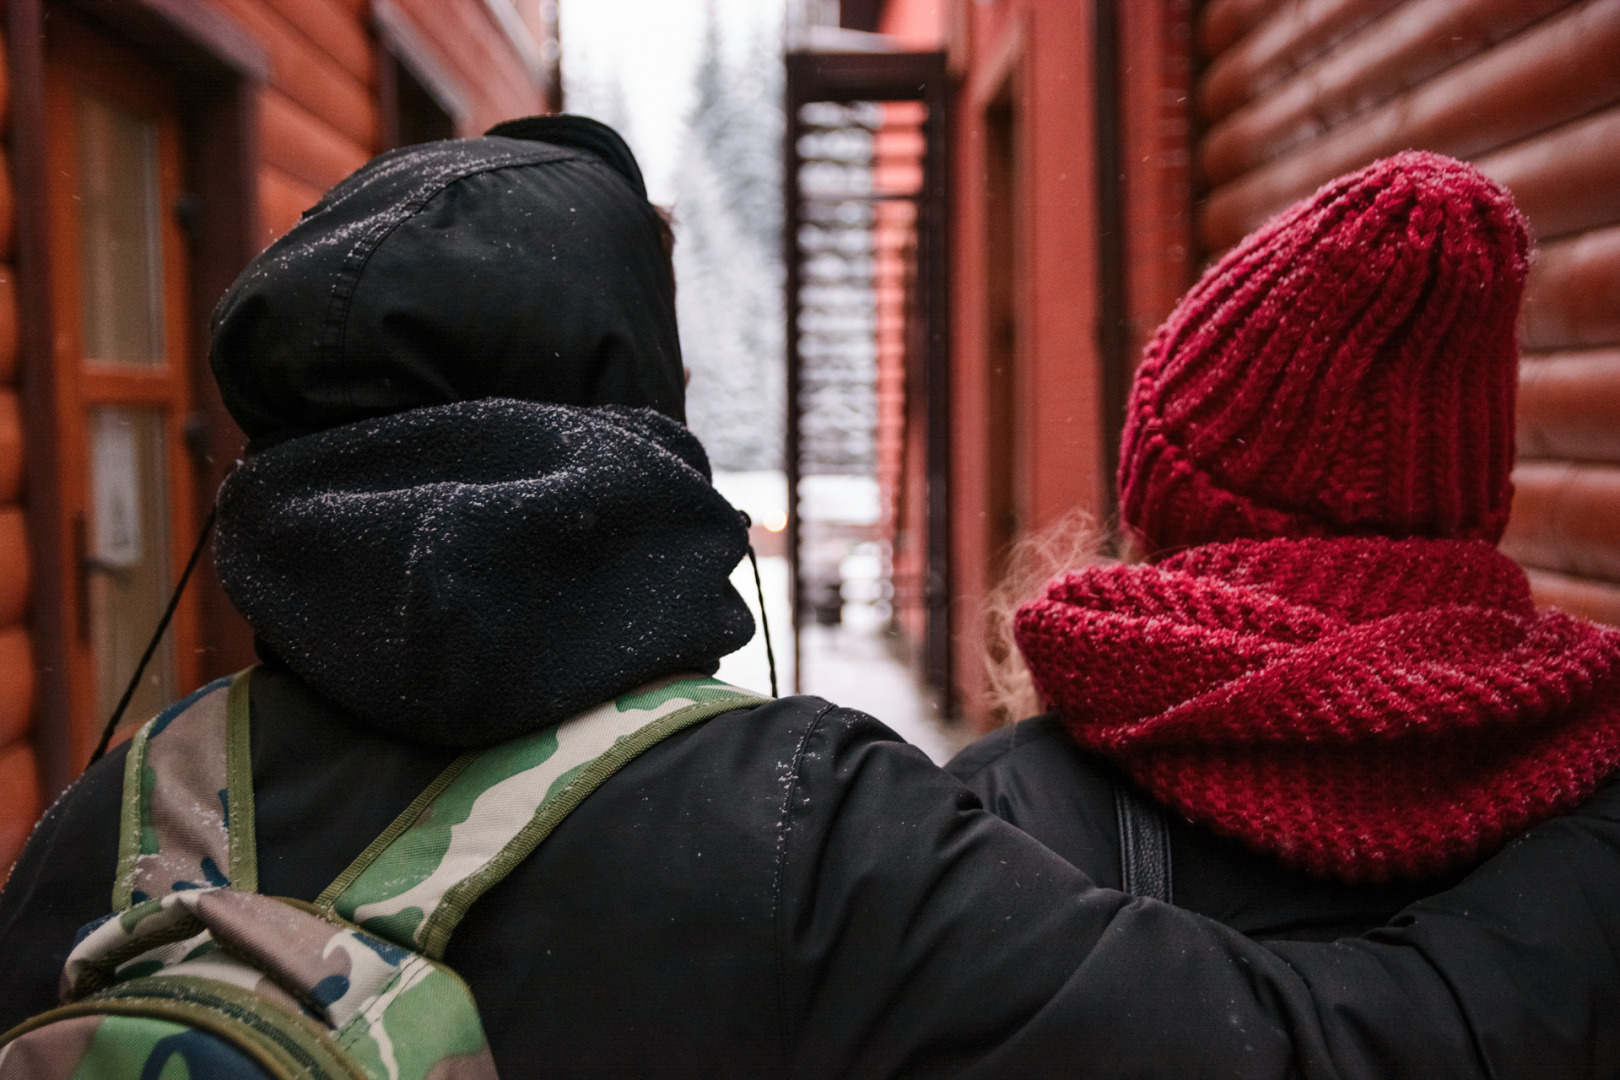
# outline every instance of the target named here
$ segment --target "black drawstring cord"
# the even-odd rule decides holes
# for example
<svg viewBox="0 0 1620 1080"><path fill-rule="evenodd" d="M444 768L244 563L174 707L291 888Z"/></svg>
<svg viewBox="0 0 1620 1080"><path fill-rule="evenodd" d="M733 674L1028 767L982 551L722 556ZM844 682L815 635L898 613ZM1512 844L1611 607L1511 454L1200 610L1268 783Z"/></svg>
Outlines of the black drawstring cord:
<svg viewBox="0 0 1620 1080"><path fill-rule="evenodd" d="M779 697L777 675L761 578L756 554L750 542L747 551L753 570L760 607L760 615L769 668L771 696L775 698Z"/></svg>
<svg viewBox="0 0 1620 1080"><path fill-rule="evenodd" d="M195 547L126 689L106 725L99 742L88 763L92 766L105 755L113 735L137 688L145 669L155 652L176 611L183 592L204 550L216 520L217 508L210 508Z"/></svg>
<svg viewBox="0 0 1620 1080"><path fill-rule="evenodd" d="M771 696L775 698L779 697L777 674L760 571L755 551L750 540L747 546L747 552L753 571L759 603L760 617L769 668ZM747 512L739 510L745 529L751 528L752 522Z"/></svg>

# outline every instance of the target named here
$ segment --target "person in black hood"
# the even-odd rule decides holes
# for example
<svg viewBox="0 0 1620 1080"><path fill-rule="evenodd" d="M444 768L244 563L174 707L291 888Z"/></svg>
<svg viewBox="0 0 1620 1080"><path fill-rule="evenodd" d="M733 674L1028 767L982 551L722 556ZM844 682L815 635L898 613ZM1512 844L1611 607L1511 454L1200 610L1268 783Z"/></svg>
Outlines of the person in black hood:
<svg viewBox="0 0 1620 1080"><path fill-rule="evenodd" d="M1330 944L1258 944L1195 914L1099 888L1045 847L983 811L973 795L874 719L815 698L793 697L719 715L653 745L590 795L533 855L473 905L444 956L474 991L501 1076L951 1076L1529 1077L1611 1075L1620 1069L1620 1026L1610 1022L1620 943L1620 905L1575 902L1620 894L1620 790L1607 787L1577 813L1541 826L1449 891L1415 904L1374 934ZM254 452L220 492L219 577L258 635L264 662L252 675L252 761L261 892L310 900L462 750L533 731L664 673L709 669L751 634L748 614L726 579L746 545L743 521L713 491L703 449L681 424L682 381L665 251L627 148L590 121L540 118L498 128L488 137L407 148L379 157L337 188L247 270L218 308L213 367ZM122 751L95 764L41 822L0 901L0 1028L49 1007L76 928L106 913L116 857Z"/></svg>

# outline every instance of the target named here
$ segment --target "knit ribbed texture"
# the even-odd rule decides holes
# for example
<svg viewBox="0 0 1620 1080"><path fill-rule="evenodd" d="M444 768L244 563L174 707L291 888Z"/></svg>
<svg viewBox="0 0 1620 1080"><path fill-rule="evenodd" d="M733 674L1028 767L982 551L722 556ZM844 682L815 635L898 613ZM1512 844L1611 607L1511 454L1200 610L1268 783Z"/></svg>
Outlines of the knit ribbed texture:
<svg viewBox="0 0 1620 1080"><path fill-rule="evenodd" d="M1527 264L1526 228L1505 190L1469 166L1439 155L1408 151L1336 180L1265 225L1219 261L1185 297L1148 346L1130 398L1119 475L1123 518L1154 552L1243 538L1339 534L1500 539L1510 509L1517 357L1515 326Z"/></svg>
<svg viewBox="0 0 1620 1080"><path fill-rule="evenodd" d="M1149 566L1096 566L1061 577L1017 615L1016 636L1039 689L1080 745L1108 756L1154 796L1192 820L1315 875L1361 883L1436 874L1483 857L1526 827L1576 806L1620 763L1620 633L1553 612L1536 614L1523 571L1483 541L1348 539L1255 540L1204 546Z"/></svg>

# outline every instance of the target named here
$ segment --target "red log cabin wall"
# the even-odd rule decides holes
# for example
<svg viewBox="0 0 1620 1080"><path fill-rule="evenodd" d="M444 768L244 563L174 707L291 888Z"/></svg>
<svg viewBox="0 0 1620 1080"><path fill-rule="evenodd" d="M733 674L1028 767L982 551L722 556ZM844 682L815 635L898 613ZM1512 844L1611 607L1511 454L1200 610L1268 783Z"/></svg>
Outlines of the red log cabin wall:
<svg viewBox="0 0 1620 1080"><path fill-rule="evenodd" d="M475 0L211 0L215 6L234 17L267 48L271 73L261 101L260 219L265 243L284 232L321 193L382 148L383 136L378 87L378 61L393 36L405 49L421 49L418 62L432 69L426 79L443 81L448 94L459 94L466 115L458 118L458 135L477 134L500 120L534 112L542 105L533 84L484 3ZM380 40L376 25L395 32Z"/></svg>
<svg viewBox="0 0 1620 1080"><path fill-rule="evenodd" d="M41 797L37 762L31 736L35 720L35 659L28 621L30 596L29 551L24 506L24 454L23 421L19 388L19 318L14 251L16 223L11 149L9 143L0 157L0 875L4 875L40 809ZM5 51L0 48L0 134L11 134L11 74Z"/></svg>
<svg viewBox="0 0 1620 1080"><path fill-rule="evenodd" d="M535 41L520 41L523 17L498 10L507 0L122 0L89 4L72 0L0 0L6 34L0 60L0 428L0 883L45 803L79 770L103 720L82 687L85 643L75 638L74 615L87 588L72 539L72 505L85 497L83 426L62 403L68 387L100 376L66 371L53 338L62 338L64 265L75 258L53 226L48 178L39 164L63 134L47 126L47 100L73 62L71 39L84 38L173 83L190 220L179 265L189 277L164 303L192 328L171 357L189 368L189 389L178 389L167 419L170 497L182 511L169 524L169 560L177 574L225 466L239 454L243 438L223 414L206 373L206 313L218 294L252 254L289 228L327 188L406 132L401 78L427 93L456 134L474 134L503 119L545 110L549 94ZM183 680L213 678L251 661L249 638L206 573L177 617L173 638L189 653L174 665Z"/></svg>

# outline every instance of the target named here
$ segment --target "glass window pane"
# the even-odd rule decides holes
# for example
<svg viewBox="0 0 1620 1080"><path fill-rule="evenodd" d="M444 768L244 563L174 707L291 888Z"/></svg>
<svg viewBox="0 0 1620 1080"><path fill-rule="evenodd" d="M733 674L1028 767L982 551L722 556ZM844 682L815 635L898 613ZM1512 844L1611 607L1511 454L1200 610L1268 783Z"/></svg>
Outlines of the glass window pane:
<svg viewBox="0 0 1620 1080"><path fill-rule="evenodd" d="M91 508L88 525L87 580L92 646L95 664L98 717L107 718L118 701L160 617L170 589L169 535L163 411L155 408L103 407L89 411ZM131 721L149 718L176 695L175 655L168 637L150 662L126 715Z"/></svg>
<svg viewBox="0 0 1620 1080"><path fill-rule="evenodd" d="M81 221L82 333L85 358L98 361L143 367L160 366L164 361L160 231L160 201L156 124L81 90L76 101L79 162L79 210Z"/></svg>

